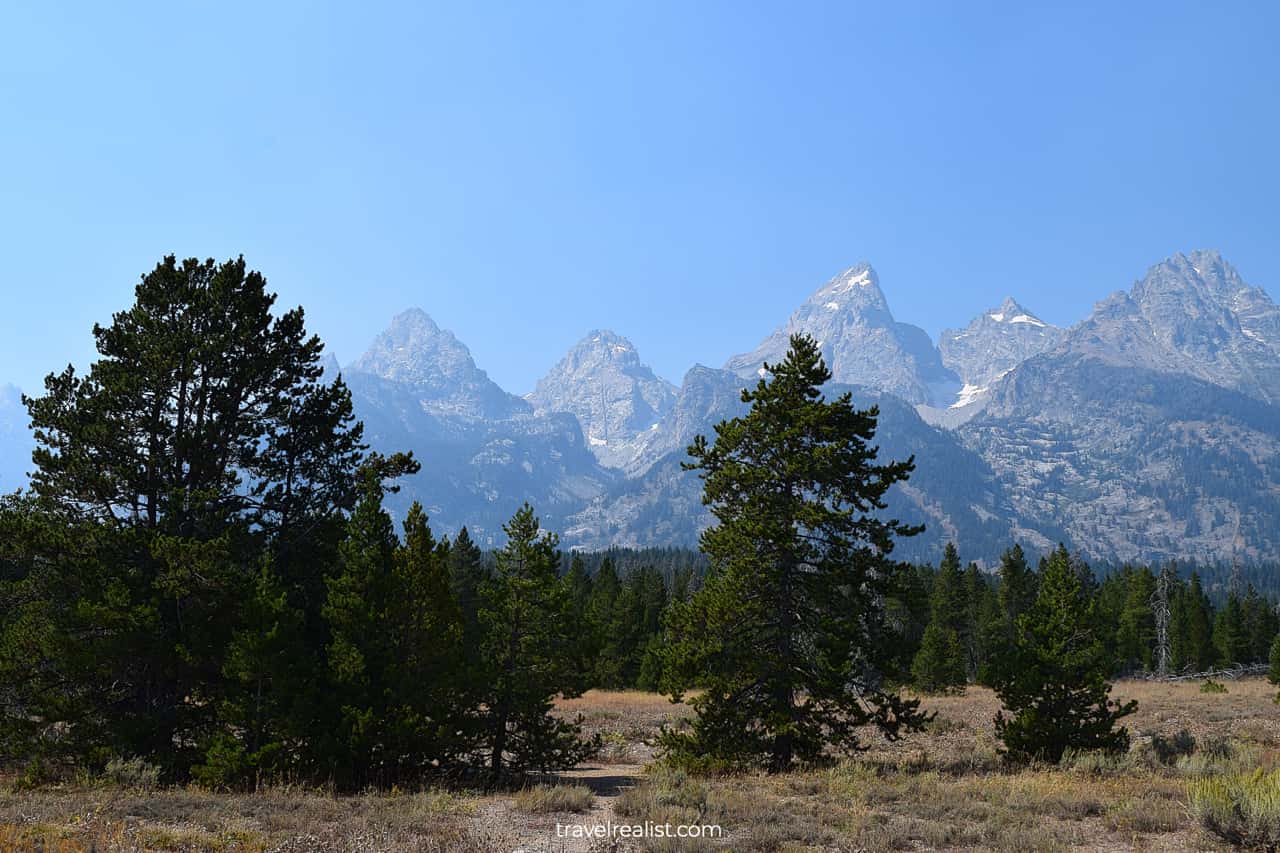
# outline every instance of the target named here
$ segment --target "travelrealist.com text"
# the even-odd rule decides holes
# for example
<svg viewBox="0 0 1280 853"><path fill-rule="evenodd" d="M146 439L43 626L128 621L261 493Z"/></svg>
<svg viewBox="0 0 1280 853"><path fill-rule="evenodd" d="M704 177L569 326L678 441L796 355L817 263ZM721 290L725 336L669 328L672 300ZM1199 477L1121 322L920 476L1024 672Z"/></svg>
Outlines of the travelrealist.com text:
<svg viewBox="0 0 1280 853"><path fill-rule="evenodd" d="M593 839L618 838L641 839L648 838L701 838L716 839L724 837L722 826L710 824L667 824L648 822L636 824L606 822L602 824L587 825L577 824L556 824L556 836L562 838Z"/></svg>

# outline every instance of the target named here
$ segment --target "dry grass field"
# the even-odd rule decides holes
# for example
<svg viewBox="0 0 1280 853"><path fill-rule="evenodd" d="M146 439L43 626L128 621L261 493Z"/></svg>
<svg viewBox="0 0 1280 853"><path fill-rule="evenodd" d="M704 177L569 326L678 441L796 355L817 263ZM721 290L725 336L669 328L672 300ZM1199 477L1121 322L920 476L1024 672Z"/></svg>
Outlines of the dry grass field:
<svg viewBox="0 0 1280 853"><path fill-rule="evenodd" d="M653 764L652 744L661 724L678 724L690 711L649 694L593 692L562 704L562 713L583 716L587 731L601 733L606 747L597 761L553 779L533 780L527 790L497 794L434 791L332 796L320 791L276 788L253 794L219 794L192 788L145 788L90 779L22 791L14 779L0 780L0 850L445 851L733 850L738 851L1023 850L1226 850L1197 824L1188 807L1188 783L1229 770L1280 766L1280 707L1272 702L1276 689L1260 680L1228 682L1226 694L1201 694L1198 683L1120 682L1115 694L1140 700L1139 711L1128 720L1135 748L1120 760L1083 755L1056 767L1006 768L999 760L991 723L998 706L990 691L971 687L963 696L929 697L925 705L939 714L929 730L890 744L869 737L867 753L831 767L771 777L760 774L697 779ZM557 835L557 826L608 824L716 824L725 836L714 842L667 839L591 841ZM1155 746L1184 730L1195 738L1195 750L1161 757Z"/></svg>

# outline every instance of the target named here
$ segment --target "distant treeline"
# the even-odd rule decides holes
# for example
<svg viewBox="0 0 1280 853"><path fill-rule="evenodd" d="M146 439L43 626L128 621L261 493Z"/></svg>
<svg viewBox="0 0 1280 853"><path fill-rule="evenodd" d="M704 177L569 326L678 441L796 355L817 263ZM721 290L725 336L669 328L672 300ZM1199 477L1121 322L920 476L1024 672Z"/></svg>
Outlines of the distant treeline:
<svg viewBox="0 0 1280 853"><path fill-rule="evenodd" d="M1267 662L1280 625L1275 601L1236 575L1216 607L1196 569L1184 578L1172 564L1164 567L1126 566L1099 578L1085 561L1070 556L1070 565L1081 581L1082 593L1093 601L1093 633L1111 664L1112 674L1203 672L1216 668ZM987 680L990 664L1006 652L1006 642L1014 624L1034 598L1046 558L1041 559L1038 571L1031 568L1019 546L1005 552L994 575L981 572L974 563L963 568L957 550L949 544L938 567L915 566L905 575L900 594L889 602L903 636L897 663L924 690L944 690Z"/></svg>

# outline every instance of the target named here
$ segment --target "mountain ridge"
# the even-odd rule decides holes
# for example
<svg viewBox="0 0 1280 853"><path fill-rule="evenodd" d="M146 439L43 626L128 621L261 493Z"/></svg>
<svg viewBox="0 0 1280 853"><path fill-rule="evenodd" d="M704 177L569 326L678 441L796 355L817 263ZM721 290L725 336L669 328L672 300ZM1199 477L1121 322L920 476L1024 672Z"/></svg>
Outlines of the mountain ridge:
<svg viewBox="0 0 1280 853"><path fill-rule="evenodd" d="M1011 296L974 317L966 327L943 330L936 346L924 331L895 319L873 268L864 262L847 268L810 293L782 326L721 368L694 364L676 386L653 373L627 337L596 328L575 343L524 398L508 393L477 364L466 345L419 308L399 313L343 373L374 450L413 450L424 466L388 503L398 512L420 499L442 533L464 526L486 547L501 544L501 524L527 499L568 547L695 544L708 519L696 473L681 469L689 442L743 411L742 389L758 382L763 365L781 358L790 335L802 331L819 340L834 377L825 393L851 392L857 405L879 406L878 442L887 458L917 457L918 471L891 494L889 512L929 530L900 549L912 559L933 559L948 538L979 563L990 563L1014 539L1035 550L1062 541L1096 559L1253 559L1280 552L1280 309L1264 290L1249 285L1215 250L1166 257L1131 286L1100 301L1086 318L1067 328L1052 326ZM8 459L29 457L29 439L19 406L7 422L0 388L0 486ZM337 375L336 361L328 358L325 378Z"/></svg>

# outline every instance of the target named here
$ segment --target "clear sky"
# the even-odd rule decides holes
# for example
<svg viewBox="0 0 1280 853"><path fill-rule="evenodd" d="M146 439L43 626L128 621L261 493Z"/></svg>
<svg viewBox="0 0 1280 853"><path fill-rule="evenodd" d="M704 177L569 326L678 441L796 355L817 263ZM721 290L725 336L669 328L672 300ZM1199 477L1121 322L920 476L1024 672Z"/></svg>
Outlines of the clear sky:
<svg viewBox="0 0 1280 853"><path fill-rule="evenodd" d="M343 364L352 361L397 310L419 305L468 344L482 367L509 390L522 393L588 329L607 326L631 338L658 373L677 381L694 361L714 365L753 346L829 275L863 258L875 265L895 315L937 334L1011 295L1048 320L1065 325L1175 251L1217 246L1251 283L1280 294L1280 97L1280 3L1009 3L519 2L496 4L218 2L204 3L5 3L0 14L0 378L33 389L45 373L91 354L90 326L129 302L134 282L165 253L223 258L243 253L290 305L300 303Z"/></svg>

